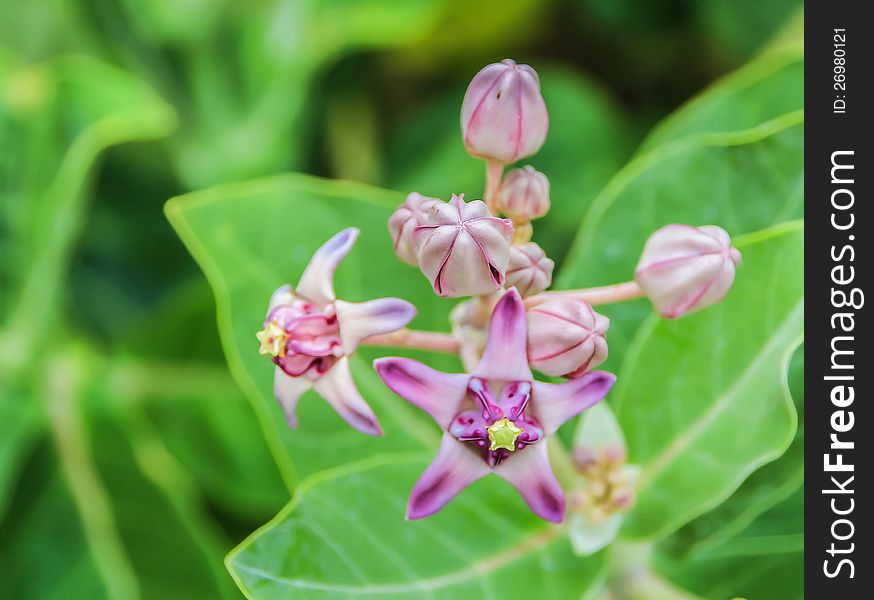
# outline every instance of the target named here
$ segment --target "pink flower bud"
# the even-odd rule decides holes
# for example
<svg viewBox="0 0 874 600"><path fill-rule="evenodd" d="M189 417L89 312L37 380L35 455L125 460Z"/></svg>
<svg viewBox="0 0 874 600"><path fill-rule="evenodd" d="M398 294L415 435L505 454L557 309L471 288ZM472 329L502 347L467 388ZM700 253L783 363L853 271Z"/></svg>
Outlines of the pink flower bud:
<svg viewBox="0 0 874 600"><path fill-rule="evenodd" d="M427 197L414 192L409 194L403 203L397 208L388 221L388 227L394 246L395 252L400 260L414 266L418 265L413 238L413 232L416 227L424 224L431 209L437 204L441 202L439 199Z"/></svg>
<svg viewBox="0 0 874 600"><path fill-rule="evenodd" d="M635 280L661 315L667 318L676 318L719 302L729 290L734 280L735 267L741 260L741 253L731 246L730 236L721 228L716 226L695 227L684 225L668 225L658 230L648 239L636 269Z"/></svg>
<svg viewBox="0 0 874 600"><path fill-rule="evenodd" d="M548 115L536 72L529 65L518 65L512 60L506 59L500 63L488 65L476 74L468 88L463 101L461 119L461 124L466 150L474 156L510 163L536 153L544 143L548 128Z"/></svg>
<svg viewBox="0 0 874 600"><path fill-rule="evenodd" d="M582 299L570 297L560 297L534 306L527 311L528 331L528 358L531 367L551 376L568 376L574 378L581 376L588 370L604 362L609 354L605 334L609 326L609 319L595 312L589 304Z"/></svg>
<svg viewBox="0 0 874 600"><path fill-rule="evenodd" d="M554 262L546 256L544 252L538 244L531 242L520 245L511 246L509 263L506 274L506 287L516 287L523 297L537 294L548 288L551 283L554 266Z"/></svg>
<svg viewBox="0 0 874 600"><path fill-rule="evenodd" d="M414 230L413 238L420 268L431 283L436 294L443 297L454 297L485 294L496 291L503 286L509 258L513 228L510 221L492 216L484 202L477 200L465 203L462 195L453 195L449 203L439 203L433 206L424 224Z"/></svg>
<svg viewBox="0 0 874 600"><path fill-rule="evenodd" d="M527 222L544 216L548 211L550 206L549 195L549 182L546 176L529 165L509 171L502 181L497 198L498 205L501 211L516 222Z"/></svg>

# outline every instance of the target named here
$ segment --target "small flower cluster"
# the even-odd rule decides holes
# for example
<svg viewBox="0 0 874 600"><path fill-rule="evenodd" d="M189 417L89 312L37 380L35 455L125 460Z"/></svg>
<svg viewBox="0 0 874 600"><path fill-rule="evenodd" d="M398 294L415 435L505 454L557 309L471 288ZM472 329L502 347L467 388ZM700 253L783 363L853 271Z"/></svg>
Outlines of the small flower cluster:
<svg viewBox="0 0 874 600"><path fill-rule="evenodd" d="M389 219L388 228L397 258L419 269L439 298L467 298L452 310L452 335L404 329L416 314L413 305L394 297L353 304L334 298L332 275L359 235L355 228L341 231L318 250L295 288L286 285L274 292L262 330L257 334L262 354L270 355L275 363L275 393L291 426L296 426L295 408L302 393L313 388L354 428L376 436L382 432L374 413L356 389L347 359L360 344L394 345L459 353L466 372L445 374L413 359L388 357L374 361L376 372L393 392L431 416L444 433L438 454L414 487L408 503L407 518L416 519L435 513L464 488L487 474L496 474L515 487L532 510L543 518L558 523L565 517L565 494L551 467L546 443L561 425L604 399L616 379L612 373L593 370L607 359L609 320L592 306L647 296L660 315L674 319L718 302L730 289L740 255L723 229L713 226L668 225L655 232L645 244L633 281L600 289L549 291L555 264L533 239L533 221L546 215L550 209L549 180L529 164L504 172L506 167L537 152L546 140L549 120L536 71L509 59L483 68L473 79L464 98L461 113L462 138L468 153L487 162L484 200L466 201L461 193L446 201L411 192ZM633 503L633 477L625 463L625 445L600 447L583 439L572 454L577 476L565 484L575 522L613 531L619 518ZM567 381L549 384L535 379L532 370ZM599 427L581 428L597 439ZM584 554L593 544L581 543Z"/></svg>

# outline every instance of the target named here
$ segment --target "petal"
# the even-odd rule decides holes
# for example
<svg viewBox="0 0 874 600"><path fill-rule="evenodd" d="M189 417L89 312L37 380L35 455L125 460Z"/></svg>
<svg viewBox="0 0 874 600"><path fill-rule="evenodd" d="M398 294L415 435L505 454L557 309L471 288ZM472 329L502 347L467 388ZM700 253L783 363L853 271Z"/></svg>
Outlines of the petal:
<svg viewBox="0 0 874 600"><path fill-rule="evenodd" d="M290 305L294 298L293 292L290 285L286 284L277 289L272 295L270 300L268 312L272 311L276 306L283 305Z"/></svg>
<svg viewBox="0 0 874 600"><path fill-rule="evenodd" d="M553 473L549 462L547 444L540 442L531 445L520 451L503 462L494 470L496 474L510 483L517 489L533 512L542 518L559 524L563 520L565 511L565 496Z"/></svg>
<svg viewBox="0 0 874 600"><path fill-rule="evenodd" d="M494 308L489 327L488 337L482 357L473 375L487 380L504 381L529 381L533 379L527 360L527 328L524 304L517 290L513 287L500 299Z"/></svg>
<svg viewBox="0 0 874 600"><path fill-rule="evenodd" d="M437 512L448 502L467 486L488 474L491 470L480 457L448 434L444 434L438 454L415 484L409 498L407 508L407 519L414 520L429 516Z"/></svg>
<svg viewBox="0 0 874 600"><path fill-rule="evenodd" d="M551 435L565 422L603 399L610 390L616 379L614 374L604 371L595 371L586 374L579 378L558 384L538 382L533 382L532 405L536 416L547 435Z"/></svg>
<svg viewBox="0 0 874 600"><path fill-rule="evenodd" d="M449 374L438 371L412 359L391 357L374 360L374 366L378 374L389 388L404 399L428 413L442 429L446 430L459 410L461 404L465 397L470 376L466 374Z"/></svg>
<svg viewBox="0 0 874 600"><path fill-rule="evenodd" d="M338 361L321 377L315 382L314 389L333 407L336 412L354 428L364 433L377 436L384 434L371 408L361 396L358 391L353 380L347 358L344 357Z"/></svg>
<svg viewBox="0 0 874 600"><path fill-rule="evenodd" d="M322 306L334 300L333 277L338 264L348 255L360 232L357 228L347 228L336 234L317 250L311 259L300 279L296 290L298 294Z"/></svg>
<svg viewBox="0 0 874 600"><path fill-rule="evenodd" d="M312 382L303 378L293 377L284 372L280 367L276 367L274 373L274 396L283 408L288 425L293 428L297 427L298 423L296 415L296 408L298 401L304 392L312 388Z"/></svg>
<svg viewBox="0 0 874 600"><path fill-rule="evenodd" d="M346 354L351 354L362 340L372 335L393 332L407 325L417 313L414 306L408 302L395 298L384 298L361 303L352 303L338 300L334 303L340 327L340 334L343 344L343 349Z"/></svg>

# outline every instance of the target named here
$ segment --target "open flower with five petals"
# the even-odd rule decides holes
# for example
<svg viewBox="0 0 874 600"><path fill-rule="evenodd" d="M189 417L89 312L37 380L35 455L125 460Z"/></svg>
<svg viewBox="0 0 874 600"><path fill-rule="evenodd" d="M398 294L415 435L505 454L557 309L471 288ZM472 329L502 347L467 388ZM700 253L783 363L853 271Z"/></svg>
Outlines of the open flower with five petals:
<svg viewBox="0 0 874 600"><path fill-rule="evenodd" d="M526 356L526 321L524 305L515 287L506 293L496 305L490 322L488 339L480 363L471 374L446 374L407 358L383 358L375 361L375 368L383 380L393 391L431 416L444 431L439 453L412 489L407 508L407 518L418 519L437 512L464 488L486 475L494 473L513 485L536 515L554 522L562 522L565 510L565 496L550 467L546 441L563 423L604 398L616 378L608 372L591 372L578 379L558 384L534 381Z"/></svg>
<svg viewBox="0 0 874 600"><path fill-rule="evenodd" d="M405 326L415 316L415 308L408 302L394 298L383 298L361 303L346 302L335 298L333 280L334 271L351 249L360 232L355 228L348 228L333 236L313 256L295 288L288 285L282 286L272 295L263 329L256 334L261 345L259 353L272 356L275 365L274 392L285 413L288 425L297 427L296 406L303 393L312 388L329 403L340 416L356 429L370 435L381 435L382 431L373 411L359 393L352 378L348 359L362 340L373 335L392 332Z"/></svg>

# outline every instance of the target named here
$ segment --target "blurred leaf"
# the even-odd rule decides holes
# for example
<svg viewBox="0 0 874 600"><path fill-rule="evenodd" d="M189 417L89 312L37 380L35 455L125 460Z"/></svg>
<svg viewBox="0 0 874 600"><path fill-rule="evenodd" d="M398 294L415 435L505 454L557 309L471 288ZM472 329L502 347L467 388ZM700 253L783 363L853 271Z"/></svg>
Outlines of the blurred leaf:
<svg viewBox="0 0 874 600"><path fill-rule="evenodd" d="M535 223L535 239L555 260L562 257L591 200L621 165L631 148L629 134L611 99L592 82L565 68L535 65L540 75L542 89L549 111L551 128L545 144L539 153L519 163L531 164L546 174L550 181L551 209L547 216ZM437 103L413 114L401 128L393 153L393 172L389 180L390 187L448 199L451 193L465 193L468 199L481 198L484 186L485 163L468 155L464 147L458 119L465 88L458 88Z"/></svg>
<svg viewBox="0 0 874 600"><path fill-rule="evenodd" d="M657 229L672 222L696 225L715 224L724 227L733 237L801 216L803 207L803 115L799 110L750 129L735 132L693 135L638 156L616 175L594 202L584 221L555 286L564 289L612 284L633 278L634 269L646 240ZM621 363L631 338L645 317L651 312L648 301L639 300L598 308L612 320L609 333L610 351L607 367Z"/></svg>
<svg viewBox="0 0 874 600"><path fill-rule="evenodd" d="M51 424L52 444L43 446L16 493L13 508L16 518L5 521L0 534L13 551L0 554L0 596L8 598L103 598L208 599L234 597L233 585L219 568L218 557L227 543L216 534L215 527L199 514L192 486L130 405L124 407L117 394L107 389L105 366L91 354L74 349L54 356L45 397Z"/></svg>
<svg viewBox="0 0 874 600"><path fill-rule="evenodd" d="M716 82L659 124L646 138L639 149L638 154L693 134L714 133L725 133L751 128L767 121L804 108L804 58L803 41L798 41L763 54L743 67Z"/></svg>
<svg viewBox="0 0 874 600"><path fill-rule="evenodd" d="M456 598L474 595L486 598L540 596L557 599L580 598L602 578L603 553L584 559L572 556L567 539L560 535L561 529L543 522L517 501L513 488L493 476L466 490L440 513L420 522L404 522L405 496L426 464L422 459L398 457L371 460L316 475L300 486L294 499L275 519L256 532L226 558L228 568L249 599L288 598L300 594L314 598L360 597L373 598L397 597Z"/></svg>
<svg viewBox="0 0 874 600"><path fill-rule="evenodd" d="M44 342L44 332L59 329L56 321L64 295L63 286L71 254L85 216L89 195L88 184L99 154L110 146L130 141L151 139L166 135L174 124L173 110L137 79L93 59L79 56L62 57L45 64L26 64L0 47L0 139L13 144L0 154L0 227L4 260L0 266L0 303L4 314L0 336L0 376L5 388L0 397L0 408L5 416L0 422L0 508L4 503L11 477L32 439L44 425L42 412L34 404L45 372L39 369L38 355L50 349Z"/></svg>
<svg viewBox="0 0 874 600"><path fill-rule="evenodd" d="M802 487L804 476L803 460L804 454L803 346L796 349L788 367L787 385L799 418L799 424L790 447L782 456L758 469L724 502L714 509L690 522L665 541L663 545L678 555L701 553L724 544L737 536L764 512L769 510Z"/></svg>
<svg viewBox="0 0 874 600"><path fill-rule="evenodd" d="M413 327L447 330L450 304L435 297L426 279L415 269L395 259L386 225L388 217L403 195L347 182L329 181L302 175L288 175L213 188L169 201L166 215L204 271L216 295L220 334L233 376L255 408L269 444L287 483L292 486L298 477L372 454L420 448L437 441L437 429L383 386L370 365L359 356L353 357L353 374L363 396L373 405L386 433L385 438L373 438L354 431L311 391L302 400L299 408L300 430L290 430L273 395L273 363L258 354L254 333L260 328L271 292L285 283L295 284L314 251L332 235L347 225L361 228L362 234L351 254L337 270L336 285L338 297L356 301L386 296L404 297L419 308Z"/></svg>
<svg viewBox="0 0 874 600"><path fill-rule="evenodd" d="M626 519L622 533L629 538L651 538L663 536L726 499L753 470L784 453L796 429L796 415L785 383L788 364L803 328L803 231L798 221L746 236L736 241L744 257L731 292L723 302L700 313L673 322L652 316L639 332L629 350L612 399L628 443L630 462L641 465L636 506Z"/></svg>
<svg viewBox="0 0 874 600"><path fill-rule="evenodd" d="M800 486L793 494L760 516L735 537L724 543L679 560L661 553L656 556L656 568L669 578L708 599L725 600L741 597L753 599L764 598L776 598L794 600L803 598L804 563L803 516L803 490Z"/></svg>

